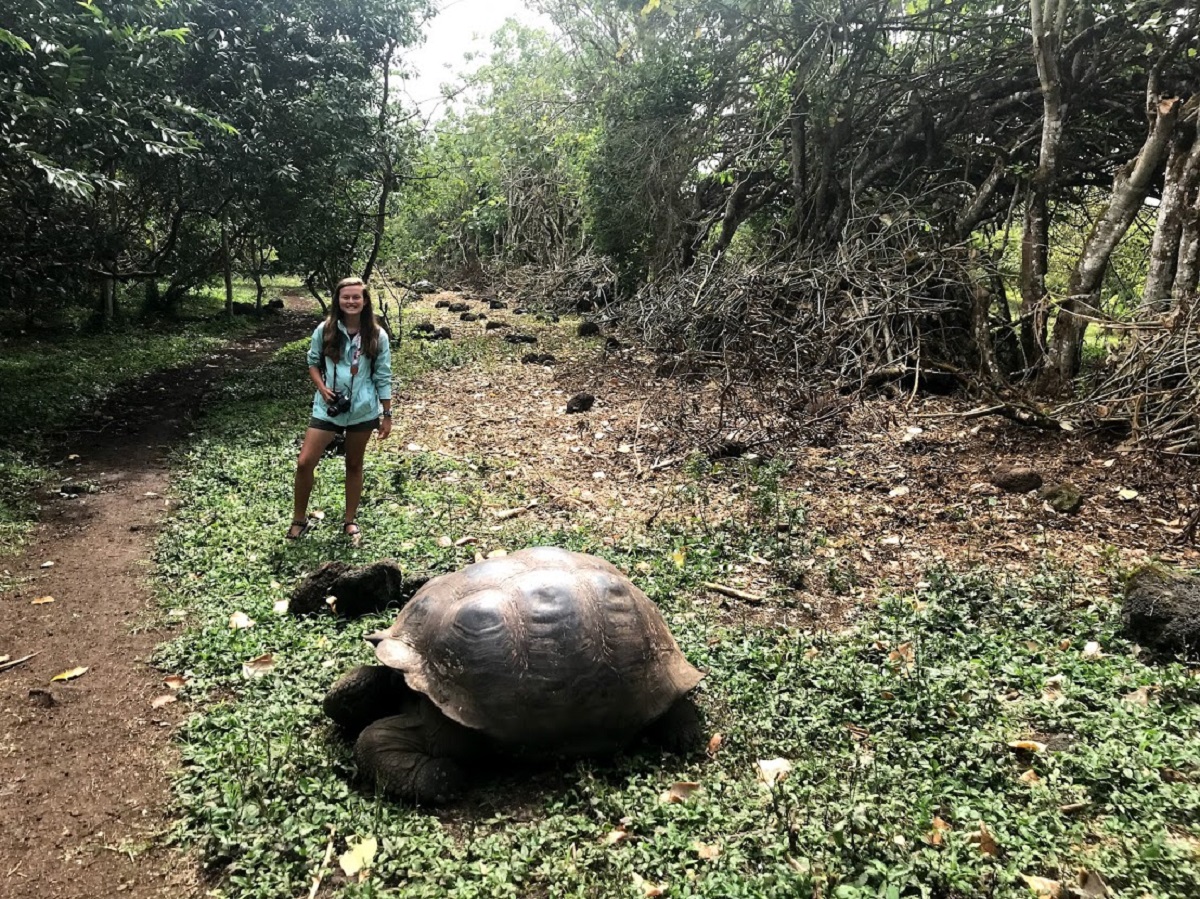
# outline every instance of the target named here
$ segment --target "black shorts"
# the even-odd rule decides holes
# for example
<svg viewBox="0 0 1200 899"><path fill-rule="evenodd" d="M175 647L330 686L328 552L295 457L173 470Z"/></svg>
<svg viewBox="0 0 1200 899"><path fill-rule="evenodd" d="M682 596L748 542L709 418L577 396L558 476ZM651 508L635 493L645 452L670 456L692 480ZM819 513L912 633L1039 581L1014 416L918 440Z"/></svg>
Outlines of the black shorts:
<svg viewBox="0 0 1200 899"><path fill-rule="evenodd" d="M340 435L347 433L370 432L380 429L380 421L378 417L347 426L340 425L324 420L312 417L309 423L309 428L336 433Z"/></svg>

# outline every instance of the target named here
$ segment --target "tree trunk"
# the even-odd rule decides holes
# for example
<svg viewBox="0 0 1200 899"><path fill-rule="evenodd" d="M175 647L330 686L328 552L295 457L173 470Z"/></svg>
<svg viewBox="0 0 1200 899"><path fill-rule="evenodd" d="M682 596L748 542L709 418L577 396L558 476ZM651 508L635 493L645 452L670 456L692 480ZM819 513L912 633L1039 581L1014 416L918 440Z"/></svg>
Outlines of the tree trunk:
<svg viewBox="0 0 1200 899"><path fill-rule="evenodd" d="M1048 202L1057 173L1058 154L1067 110L1063 95L1059 58L1066 18L1072 0L1044 0L1031 0L1031 25L1034 55L1043 97L1042 134L1038 167L1032 179L1026 206L1022 244L1021 285L1021 340L1027 366L1034 371L1040 366L1044 351L1048 306L1045 281L1048 268L1048 241L1050 222Z"/></svg>
<svg viewBox="0 0 1200 899"><path fill-rule="evenodd" d="M371 248L362 276L363 281L369 284L380 251L386 223L386 213L393 180L393 167L391 147L388 131L390 65L395 47L393 42L389 40L384 59L382 77L382 94L378 122L378 138L383 157L380 192L376 209Z"/></svg>
<svg viewBox="0 0 1200 899"><path fill-rule="evenodd" d="M1197 134L1195 115L1188 117L1187 126L1179 129L1172 140L1150 253L1149 266L1141 304L1143 309L1165 311L1170 304L1175 273L1181 257L1181 239L1183 235L1183 222L1189 201L1200 181L1200 139Z"/></svg>
<svg viewBox="0 0 1200 899"><path fill-rule="evenodd" d="M116 313L116 303L115 298L116 278L112 274L108 274L103 277L102 284L102 300L101 304L103 324L108 327L114 322Z"/></svg>
<svg viewBox="0 0 1200 899"><path fill-rule="evenodd" d="M1111 254L1128 229L1145 199L1152 180L1167 152L1171 136L1180 114L1181 100L1149 98L1148 105L1153 125L1139 154L1118 172L1110 201L1088 236L1070 282L1069 294L1059 306L1051 342L1038 388L1044 393L1054 395L1063 394L1079 371L1088 317L1097 314L1099 293Z"/></svg>
<svg viewBox="0 0 1200 899"><path fill-rule="evenodd" d="M1200 283L1200 188L1198 188L1182 219L1181 236L1172 295L1173 301L1177 306L1195 294Z"/></svg>
<svg viewBox="0 0 1200 899"><path fill-rule="evenodd" d="M227 227L222 224L221 234L225 291L225 306L226 314L232 318L233 314L232 260Z"/></svg>

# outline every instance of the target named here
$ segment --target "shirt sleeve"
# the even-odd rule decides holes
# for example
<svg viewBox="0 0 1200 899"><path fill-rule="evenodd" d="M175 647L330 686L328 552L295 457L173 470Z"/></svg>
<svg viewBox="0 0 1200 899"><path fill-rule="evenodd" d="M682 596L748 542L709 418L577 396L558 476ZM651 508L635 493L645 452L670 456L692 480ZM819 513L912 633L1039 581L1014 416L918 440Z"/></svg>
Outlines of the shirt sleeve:
<svg viewBox="0 0 1200 899"><path fill-rule="evenodd" d="M378 349L373 368L373 379L379 399L384 400L390 400L392 395L391 390L391 380L392 376L390 342L387 332L379 328Z"/></svg>
<svg viewBox="0 0 1200 899"><path fill-rule="evenodd" d="M323 338L324 323L321 323L314 331L307 354L307 362L308 366L318 366L320 363Z"/></svg>

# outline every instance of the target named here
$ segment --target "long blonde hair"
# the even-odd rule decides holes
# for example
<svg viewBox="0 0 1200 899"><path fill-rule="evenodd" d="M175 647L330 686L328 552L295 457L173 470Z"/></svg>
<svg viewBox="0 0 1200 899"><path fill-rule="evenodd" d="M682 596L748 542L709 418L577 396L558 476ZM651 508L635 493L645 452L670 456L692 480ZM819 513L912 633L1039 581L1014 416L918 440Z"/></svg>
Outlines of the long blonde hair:
<svg viewBox="0 0 1200 899"><path fill-rule="evenodd" d="M349 277L340 281L335 288L328 316L325 323L323 338L325 355L335 362L340 361L341 342L338 325L342 320L340 297L343 288L350 286L362 286L364 301L360 319L360 330L362 350L365 355L373 359L378 354L379 340L379 327L375 318L369 288L361 278Z"/></svg>

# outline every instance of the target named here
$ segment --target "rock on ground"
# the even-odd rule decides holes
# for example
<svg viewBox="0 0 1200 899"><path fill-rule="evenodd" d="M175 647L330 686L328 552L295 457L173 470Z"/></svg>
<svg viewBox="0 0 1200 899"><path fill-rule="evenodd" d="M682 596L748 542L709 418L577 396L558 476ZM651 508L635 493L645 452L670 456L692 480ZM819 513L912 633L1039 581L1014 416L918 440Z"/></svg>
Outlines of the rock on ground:
<svg viewBox="0 0 1200 899"><path fill-rule="evenodd" d="M296 588L289 602L288 611L294 615L317 614L327 611L339 617L354 617L404 604L428 578L405 578L402 571L395 563L384 560L358 569L341 562L327 562L303 580ZM326 600L331 595L336 599L331 606Z"/></svg>
<svg viewBox="0 0 1200 899"><path fill-rule="evenodd" d="M1137 570L1128 580L1122 610L1123 631L1126 637L1160 654L1195 654L1200 651L1200 579L1193 574L1172 571L1163 567L1151 565Z"/></svg>

